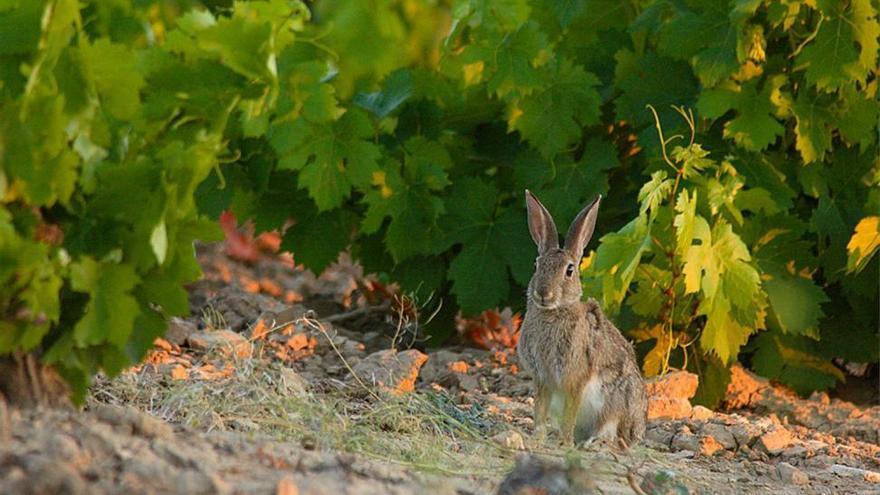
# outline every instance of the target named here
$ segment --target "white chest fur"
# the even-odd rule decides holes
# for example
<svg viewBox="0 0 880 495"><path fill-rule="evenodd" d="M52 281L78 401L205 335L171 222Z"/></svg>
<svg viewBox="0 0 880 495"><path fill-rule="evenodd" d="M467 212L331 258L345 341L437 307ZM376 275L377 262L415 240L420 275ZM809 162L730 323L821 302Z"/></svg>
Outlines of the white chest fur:
<svg viewBox="0 0 880 495"><path fill-rule="evenodd" d="M584 426L588 430L593 430L605 403L605 399L600 380L596 375L587 382L582 391L581 404L577 423Z"/></svg>
<svg viewBox="0 0 880 495"><path fill-rule="evenodd" d="M577 423L579 427L587 431L595 433L597 421L605 403L605 399L600 380L598 377L593 377L587 382L582 390L580 410L578 414ZM551 396L551 417L554 423L558 425L558 419L562 417L565 398L562 388L555 388Z"/></svg>

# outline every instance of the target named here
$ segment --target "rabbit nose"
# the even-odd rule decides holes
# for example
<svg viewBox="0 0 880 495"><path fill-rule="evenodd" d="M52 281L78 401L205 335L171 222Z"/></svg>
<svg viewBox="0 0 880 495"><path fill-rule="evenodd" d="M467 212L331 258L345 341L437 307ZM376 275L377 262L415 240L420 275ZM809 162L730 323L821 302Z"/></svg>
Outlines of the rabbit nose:
<svg viewBox="0 0 880 495"><path fill-rule="evenodd" d="M552 299L554 294L553 291L547 291L542 293L538 293L540 299L542 303L548 301Z"/></svg>

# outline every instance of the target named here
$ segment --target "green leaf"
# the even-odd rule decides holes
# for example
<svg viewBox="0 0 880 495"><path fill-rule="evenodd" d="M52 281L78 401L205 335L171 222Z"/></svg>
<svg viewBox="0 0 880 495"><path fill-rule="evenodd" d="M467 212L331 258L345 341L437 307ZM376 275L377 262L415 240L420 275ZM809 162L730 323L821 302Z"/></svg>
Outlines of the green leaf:
<svg viewBox="0 0 880 495"><path fill-rule="evenodd" d="M513 33L505 35L501 43L494 51L495 70L487 80L487 89L498 96L503 97L515 91L521 94L527 94L533 90L540 87L543 80L542 69L538 63L539 55L548 45L547 37L541 32L537 23L530 21L517 28Z"/></svg>
<svg viewBox="0 0 880 495"><path fill-rule="evenodd" d="M618 120L622 120L637 126L653 123L651 113L646 109L646 105L651 104L656 108L662 122L677 122L678 114L669 107L675 105L691 106L695 102L697 91L697 83L686 63L660 56L652 52L639 55L622 48L615 56L616 66L614 74L614 87L621 92L614 102L615 113Z"/></svg>
<svg viewBox="0 0 880 495"><path fill-rule="evenodd" d="M813 350L814 343L808 339L794 335L788 335L771 331L760 334L755 341L756 351L752 359L753 366L757 372L763 376L781 381L799 393L805 394L815 390L821 390L831 388L839 381L843 381L845 377L842 372L831 363L815 354Z"/></svg>
<svg viewBox="0 0 880 495"><path fill-rule="evenodd" d="M835 120L842 135L850 143L860 145L863 151L869 148L876 139L877 125L880 120L880 101L875 97L861 93L851 86L847 86L841 90L839 104L836 109Z"/></svg>
<svg viewBox="0 0 880 495"><path fill-rule="evenodd" d="M663 308L663 304L668 300L664 292L670 284L672 277L671 272L659 268L652 264L644 264L636 272L633 280L636 284L636 290L627 298L627 302L635 313L646 318L652 318L659 314Z"/></svg>
<svg viewBox="0 0 880 495"><path fill-rule="evenodd" d="M387 76L383 83L382 90L371 93L358 93L354 98L353 102L357 105L369 111L375 116L380 119L385 118L401 106L413 95L414 87L413 76L411 71L407 69L400 69Z"/></svg>
<svg viewBox="0 0 880 495"><path fill-rule="evenodd" d="M431 253L434 240L439 236L438 218L446 211L443 202L436 194L450 184L446 170L453 164L445 148L437 143L428 141L422 137L416 136L405 143L405 158L402 167L396 160L389 160L375 173L372 181L373 189L365 194L364 201L368 206L362 225L363 232L369 234L378 231L387 216L392 218L385 236L386 246L396 263L414 255Z"/></svg>
<svg viewBox="0 0 880 495"><path fill-rule="evenodd" d="M863 83L870 72L876 70L880 24L877 19L877 14L870 0L855 0L851 2L822 2L820 6L823 16L823 21L814 39L806 45L796 59L797 65L806 67L805 76L808 82L821 90L833 91L854 82Z"/></svg>
<svg viewBox="0 0 880 495"><path fill-rule="evenodd" d="M735 116L724 122L724 136L734 140L739 146L752 151L761 151L776 142L777 138L783 134L784 128L773 116L775 109L771 99L772 85L766 83L759 93L756 80L752 80L738 87L734 86L704 90L700 96L697 107L704 116L713 119L718 119L733 109Z"/></svg>
<svg viewBox="0 0 880 495"><path fill-rule="evenodd" d="M553 11L556 16L561 27L565 28L571 25L573 21L583 13L587 4L587 0L560 0L551 2L550 4Z"/></svg>
<svg viewBox="0 0 880 495"><path fill-rule="evenodd" d="M612 312L618 307L625 296L641 260L642 253L646 251L650 245L651 236L646 217L640 215L618 231L607 234L600 239L600 244L589 270L594 273L601 276L603 286L602 297L604 307Z"/></svg>
<svg viewBox="0 0 880 495"><path fill-rule="evenodd" d="M343 209L321 212L315 211L303 202L292 213L297 222L285 232L282 241L281 250L293 252L295 261L303 264L319 275L331 263L337 260L339 253L346 249L350 243L353 229L357 220L351 211Z"/></svg>
<svg viewBox="0 0 880 495"><path fill-rule="evenodd" d="M452 282L452 292L463 312L471 314L496 306L508 297L510 287L508 269L521 284L528 280L534 253L528 246L533 246L527 230L525 212L521 209L500 210L497 206L498 191L493 185L476 178L466 178L454 186L453 193L447 203L454 206L443 220L443 225L448 237L437 247L444 248L450 245L461 244L462 248L450 265L448 277Z"/></svg>
<svg viewBox="0 0 880 495"><path fill-rule="evenodd" d="M737 45L739 34L739 25L731 21L731 16L727 0L699 3L700 7L697 11L675 9L675 14L661 26L658 44L658 52L663 55L691 62L695 73L700 79L704 87L711 87L734 73L740 67L737 55Z"/></svg>
<svg viewBox="0 0 880 495"><path fill-rule="evenodd" d="M680 256L685 256L693 240L695 224L697 199L697 190L694 191L692 196L686 188L680 192L675 205L675 210L678 214L674 217L674 226L676 230L676 253Z"/></svg>
<svg viewBox="0 0 880 495"><path fill-rule="evenodd" d="M285 100L279 102L279 110L284 113L289 112L293 115L302 116L312 122L329 122L339 117L344 111L339 107L335 94L335 88L327 82L328 78L332 77L333 69L326 63L322 61L294 62L282 58L279 63L283 71L281 76L287 84L285 96ZM263 106L263 102L258 102L259 107Z"/></svg>
<svg viewBox="0 0 880 495"><path fill-rule="evenodd" d="M563 151L580 140L583 127L598 123L600 98L598 93L594 88L599 82L595 76L574 65L567 61L562 61L551 78L553 82L543 90L533 92L515 103L508 122L511 129L519 131L523 138L540 151L545 158L550 158Z"/></svg>
<svg viewBox="0 0 880 495"><path fill-rule="evenodd" d="M730 301L723 295L723 291L710 299L704 299L698 311L707 317L706 323L700 336L700 347L706 351L715 354L723 363L728 364L738 355L741 347L747 342L749 337L756 329L742 325L731 315L732 307Z"/></svg>
<svg viewBox="0 0 880 495"><path fill-rule="evenodd" d="M160 265L164 263L167 253L168 241L166 225L163 220L154 227L150 236L150 245L157 260Z"/></svg>
<svg viewBox="0 0 880 495"><path fill-rule="evenodd" d="M686 253L683 259L684 266L682 272L685 278L686 293L696 293L702 289L708 298L712 298L719 279L718 270L711 244L711 230L706 219L697 214L694 218L692 230L693 234L692 239L698 239L701 243L695 246L688 242Z"/></svg>
<svg viewBox="0 0 880 495"><path fill-rule="evenodd" d="M272 25L255 15L248 18L236 15L232 17L222 17L212 24L199 31L196 38L198 47L215 55L217 60L247 78L266 81L275 78L270 64Z"/></svg>
<svg viewBox="0 0 880 495"><path fill-rule="evenodd" d="M670 155L675 162L681 164L683 178L688 179L694 178L708 168L715 168L716 162L709 158L709 151L703 149L699 143L693 143L686 147L676 146Z"/></svg>
<svg viewBox="0 0 880 495"><path fill-rule="evenodd" d="M561 223L572 220L581 209L600 194L606 194L609 189L607 172L619 165L615 144L599 138L591 138L585 145L584 153L579 161L575 162L559 157L552 166L541 162L522 162L520 166L532 168L532 173L542 175L525 183L521 187L535 190L547 208L553 212L555 218ZM547 187L535 186L542 183L543 173L554 173Z"/></svg>
<svg viewBox="0 0 880 495"><path fill-rule="evenodd" d="M93 345L105 343L111 343L120 348L124 345L132 331L133 323L140 311L136 300L130 293L140 280L131 266L108 261L97 262L90 258L85 257L71 265L71 285L75 291L87 293L90 298L84 315L77 323L74 329L74 335L78 345Z"/></svg>
<svg viewBox="0 0 880 495"><path fill-rule="evenodd" d="M379 148L369 140L373 137L373 125L360 110L349 109L339 120L325 124L313 124L301 119L274 126L271 138L272 145L280 155L279 168L299 170L299 186L307 191L322 212L340 206L344 200L350 196L352 188L367 189L374 173L378 171L377 159L381 156Z"/></svg>
<svg viewBox="0 0 880 495"><path fill-rule="evenodd" d="M104 105L113 116L119 119L130 119L135 117L140 107L140 92L144 85L144 79L135 63L134 53L125 45L113 43L108 38L100 38L92 44L86 43L81 46L81 51L84 61L89 68L97 91L101 98Z"/></svg>
<svg viewBox="0 0 880 495"><path fill-rule="evenodd" d="M821 305L830 301L820 287L815 284L812 280L788 273L781 270L764 277L762 285L767 294L773 319L783 333L787 334L802 335L815 339L819 339L819 321L824 315Z"/></svg>
<svg viewBox="0 0 880 495"><path fill-rule="evenodd" d="M831 132L833 115L831 109L831 98L826 95L812 94L808 91L804 90L799 93L793 109L797 124L795 130L797 139L796 146L806 164L816 161L822 161L827 151L831 151Z"/></svg>
<svg viewBox="0 0 880 495"><path fill-rule="evenodd" d="M688 360L688 366L689 370L695 372L698 376L698 389L692 401L695 405L701 405L713 409L717 407L725 397L727 387L731 380L728 366L713 355L697 355Z"/></svg>
<svg viewBox="0 0 880 495"><path fill-rule="evenodd" d="M674 184L674 180L668 178L665 169L652 173L651 180L643 185L638 194L638 200L641 204L640 209L640 215L643 215L650 210L652 216L655 215L662 202L668 198Z"/></svg>

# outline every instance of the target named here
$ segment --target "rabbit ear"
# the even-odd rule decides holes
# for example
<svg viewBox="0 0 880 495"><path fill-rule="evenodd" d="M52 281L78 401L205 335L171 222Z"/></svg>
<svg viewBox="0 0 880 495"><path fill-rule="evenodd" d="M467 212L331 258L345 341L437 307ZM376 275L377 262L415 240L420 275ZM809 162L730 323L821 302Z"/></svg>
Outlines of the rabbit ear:
<svg viewBox="0 0 880 495"><path fill-rule="evenodd" d="M558 233L553 220L550 214L540 202L529 190L525 190L528 214L528 223L531 236L538 247L539 253L543 253L551 249L559 248Z"/></svg>
<svg viewBox="0 0 880 495"><path fill-rule="evenodd" d="M583 252L594 231L601 195L599 195L594 201L587 206L580 212L572 223L566 237L565 247L577 260L583 256Z"/></svg>

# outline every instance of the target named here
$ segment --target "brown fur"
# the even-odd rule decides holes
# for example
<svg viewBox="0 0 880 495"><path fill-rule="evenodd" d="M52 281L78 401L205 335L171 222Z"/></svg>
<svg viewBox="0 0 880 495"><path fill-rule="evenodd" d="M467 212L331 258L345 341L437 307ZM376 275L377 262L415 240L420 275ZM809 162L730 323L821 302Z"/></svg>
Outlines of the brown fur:
<svg viewBox="0 0 880 495"><path fill-rule="evenodd" d="M559 248L552 217L534 196L527 191L530 231L539 249L535 272L528 286L527 307L517 351L521 362L534 378L536 431L543 432L554 393L561 394L564 402L561 426L562 441L569 443L574 439L582 441L603 433L630 446L640 441L645 431L647 400L644 382L638 367L632 346L606 317L594 299L583 301L578 265L595 224L599 200L586 207L577 217L569 230L564 249ZM595 411L590 408L592 404L601 406ZM581 403L585 395L590 404ZM616 420L617 428L611 428Z"/></svg>

